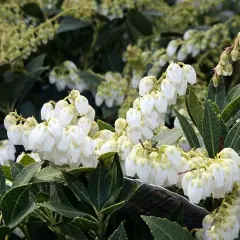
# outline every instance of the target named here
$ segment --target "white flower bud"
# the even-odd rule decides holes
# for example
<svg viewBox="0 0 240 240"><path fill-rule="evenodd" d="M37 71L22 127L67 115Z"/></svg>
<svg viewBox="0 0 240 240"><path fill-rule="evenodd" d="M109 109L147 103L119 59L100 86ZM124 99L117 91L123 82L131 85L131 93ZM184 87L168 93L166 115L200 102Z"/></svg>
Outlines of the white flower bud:
<svg viewBox="0 0 240 240"><path fill-rule="evenodd" d="M165 96L162 92L158 91L157 91L155 95L155 106L158 112L161 113L166 113L167 111L168 103Z"/></svg>
<svg viewBox="0 0 240 240"><path fill-rule="evenodd" d="M104 100L104 99L98 92L95 96L95 102L97 106L101 106Z"/></svg>
<svg viewBox="0 0 240 240"><path fill-rule="evenodd" d="M146 158L141 158L140 156L137 160L136 166L136 170L138 177L143 183L147 183L150 175L151 169L151 167Z"/></svg>
<svg viewBox="0 0 240 240"><path fill-rule="evenodd" d="M196 83L197 82L196 73L194 69L191 65L184 65L182 69L183 73L183 77L185 81L186 81L192 85Z"/></svg>
<svg viewBox="0 0 240 240"><path fill-rule="evenodd" d="M140 80L139 88L139 92L140 96L142 96L149 92L154 86L156 82L157 81L155 77L151 76L147 76L149 77L145 77Z"/></svg>
<svg viewBox="0 0 240 240"><path fill-rule="evenodd" d="M22 125L13 125L9 127L7 131L8 138L10 142L14 145L20 145L21 143L21 138L22 132L23 128L22 130Z"/></svg>
<svg viewBox="0 0 240 240"><path fill-rule="evenodd" d="M79 167L80 163L80 156L81 152L79 147L73 144L70 144L70 156L69 165L74 168L75 168Z"/></svg>
<svg viewBox="0 0 240 240"><path fill-rule="evenodd" d="M127 126L127 121L126 120L122 118L118 118L115 122L115 130L117 133L121 133Z"/></svg>
<svg viewBox="0 0 240 240"><path fill-rule="evenodd" d="M113 140L109 140L107 141L101 146L100 151L100 155L110 152L117 152L118 149L117 142Z"/></svg>
<svg viewBox="0 0 240 240"><path fill-rule="evenodd" d="M88 108L89 104L87 98L81 95L79 96L75 99L75 106L78 112L81 116L87 114L88 112Z"/></svg>
<svg viewBox="0 0 240 240"><path fill-rule="evenodd" d="M173 84L177 84L181 82L182 76L182 69L179 65L175 63L171 63L168 67L166 71L167 75L167 78L169 78Z"/></svg>
<svg viewBox="0 0 240 240"><path fill-rule="evenodd" d="M71 139L69 134L67 130L65 129L64 128L63 133L61 137L57 143L57 148L61 151L65 151L69 148L70 142Z"/></svg>
<svg viewBox="0 0 240 240"><path fill-rule="evenodd" d="M51 118L48 122L48 129L51 134L55 137L61 137L62 133L62 128L58 119L56 118Z"/></svg>
<svg viewBox="0 0 240 240"><path fill-rule="evenodd" d="M55 136L52 136L50 132L47 132L47 134L42 144L43 150L43 151L50 152L51 152L54 146L56 141L54 137Z"/></svg>
<svg viewBox="0 0 240 240"><path fill-rule="evenodd" d="M177 41L175 40L173 40L169 42L166 50L167 51L167 55L170 57L171 57L175 54L178 47Z"/></svg>
<svg viewBox="0 0 240 240"><path fill-rule="evenodd" d="M17 119L15 117L11 115L7 115L4 120L4 125L7 131L9 128L9 127L17 124Z"/></svg>
<svg viewBox="0 0 240 240"><path fill-rule="evenodd" d="M69 106L68 102L65 100L61 100L57 102L55 106L54 113L57 118L60 116L60 111L64 108Z"/></svg>
<svg viewBox="0 0 240 240"><path fill-rule="evenodd" d="M168 60L168 58L166 54L165 54L161 56L160 55L159 62L160 67L164 67L166 64Z"/></svg>
<svg viewBox="0 0 240 240"><path fill-rule="evenodd" d="M95 112L94 108L92 108L89 104L88 109L88 111L86 115L84 116L90 119L90 121L94 121L95 116Z"/></svg>
<svg viewBox="0 0 240 240"><path fill-rule="evenodd" d="M170 100L175 98L176 94L176 89L172 83L169 79L164 79L161 84L161 89L167 100Z"/></svg>
<svg viewBox="0 0 240 240"><path fill-rule="evenodd" d="M187 194L189 198L190 202L198 204L202 198L203 192L203 188L201 180L197 179L193 179L189 185L187 190L188 194Z"/></svg>
<svg viewBox="0 0 240 240"><path fill-rule="evenodd" d="M155 102L154 99L154 97L149 94L145 94L144 96L140 98L140 104L141 112L142 112L144 116L149 116L153 110Z"/></svg>
<svg viewBox="0 0 240 240"><path fill-rule="evenodd" d="M92 122L89 118L85 117L81 117L78 122L78 126L82 131L85 135L86 137L89 133L92 125Z"/></svg>
<svg viewBox="0 0 240 240"><path fill-rule="evenodd" d="M48 120L50 112L53 110L53 105L50 103L45 103L42 108L41 111L41 119L44 120Z"/></svg>
<svg viewBox="0 0 240 240"><path fill-rule="evenodd" d="M67 106L69 107L65 107L60 111L59 118L59 119L61 126L65 127L73 120L74 116L74 107L72 106Z"/></svg>
<svg viewBox="0 0 240 240"><path fill-rule="evenodd" d="M187 50L183 45L179 50L177 54L177 59L178 61L182 61L186 60L188 53L187 55Z"/></svg>
<svg viewBox="0 0 240 240"><path fill-rule="evenodd" d="M50 72L49 77L49 81L52 85L53 84L57 82L57 75L54 69Z"/></svg>
<svg viewBox="0 0 240 240"><path fill-rule="evenodd" d="M72 126L70 126L68 130L68 132L70 136L73 143L79 146L80 145L84 143L84 139L85 135L83 132L78 126L74 125Z"/></svg>
<svg viewBox="0 0 240 240"><path fill-rule="evenodd" d="M128 124L130 127L131 128L136 128L140 127L141 123L141 115L140 111L139 111L135 109L131 108L127 111L126 116L126 120Z"/></svg>

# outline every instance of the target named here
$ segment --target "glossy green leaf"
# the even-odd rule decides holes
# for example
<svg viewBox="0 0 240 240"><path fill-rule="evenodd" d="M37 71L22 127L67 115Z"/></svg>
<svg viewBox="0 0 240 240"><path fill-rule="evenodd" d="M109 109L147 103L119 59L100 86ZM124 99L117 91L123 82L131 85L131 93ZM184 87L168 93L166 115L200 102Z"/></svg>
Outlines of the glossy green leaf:
<svg viewBox="0 0 240 240"><path fill-rule="evenodd" d="M84 240L88 240L88 239L82 230L77 226L73 224L69 223L67 223L67 224L63 226L63 233L67 235L68 236L69 236L73 239L77 240L79 239Z"/></svg>
<svg viewBox="0 0 240 240"><path fill-rule="evenodd" d="M240 84L237 85L230 90L227 95L225 101L225 106L227 106L227 105L238 97L240 96Z"/></svg>
<svg viewBox="0 0 240 240"><path fill-rule="evenodd" d="M42 70L42 66L43 67L46 56L46 54L42 54L32 59L31 60L27 65L26 67L29 72L34 73L38 72L38 71Z"/></svg>
<svg viewBox="0 0 240 240"><path fill-rule="evenodd" d="M226 106L223 110L222 113L222 117L225 122L226 122L238 112L240 108L240 95L232 101L227 105Z"/></svg>
<svg viewBox="0 0 240 240"><path fill-rule="evenodd" d="M28 3L23 6L22 9L27 15L38 18L43 19L43 15L44 16L42 11L39 5L35 3L31 2L33 3Z"/></svg>
<svg viewBox="0 0 240 240"><path fill-rule="evenodd" d="M188 231L184 229L179 225L166 219L159 218L150 216L151 217L146 216L142 216L143 219L146 223L150 229L152 234L155 239L156 240L163 240L161 239L168 240L177 240L175 239L182 240L192 240L194 239Z"/></svg>
<svg viewBox="0 0 240 240"><path fill-rule="evenodd" d="M16 177L21 171L24 167L22 164L13 162L14 161L9 161L10 169L12 178L15 179Z"/></svg>
<svg viewBox="0 0 240 240"><path fill-rule="evenodd" d="M93 221L86 218L80 217L75 218L72 222L75 225L81 228L81 229L88 230L86 231L91 230L96 231L99 227L97 223Z"/></svg>
<svg viewBox="0 0 240 240"><path fill-rule="evenodd" d="M109 240L126 240L128 239L125 231L123 222L121 222L119 226L113 233L109 238Z"/></svg>
<svg viewBox="0 0 240 240"><path fill-rule="evenodd" d="M58 213L59 214L69 218L73 218L80 217L87 215L86 213L82 212L79 210L73 207L70 207L70 206L63 203L49 201L49 202L40 203L37 205L48 209Z"/></svg>
<svg viewBox="0 0 240 240"><path fill-rule="evenodd" d="M111 212L111 214L115 211L117 210L125 204L125 201L121 201L121 202L114 204L108 207L102 209L101 212L102 214L107 215L105 214L110 214Z"/></svg>
<svg viewBox="0 0 240 240"><path fill-rule="evenodd" d="M80 78L86 83L93 86L97 87L101 82L105 80L103 77L97 74L92 72L88 72L80 71L79 74Z"/></svg>
<svg viewBox="0 0 240 240"><path fill-rule="evenodd" d="M13 187L14 187L27 184L28 183L29 183L38 170L41 168L42 162L36 162L38 163L31 164L22 169L20 173L17 175L13 183Z"/></svg>
<svg viewBox="0 0 240 240"><path fill-rule="evenodd" d="M67 32L68 31L72 31L78 29L84 28L90 26L90 24L91 23L87 22L71 17L65 17L60 24L59 28L58 29L57 33Z"/></svg>
<svg viewBox="0 0 240 240"><path fill-rule="evenodd" d="M219 149L220 140L221 132L221 127L219 119L217 114L214 109L214 108L211 103L211 100L206 100L205 103L203 121L203 132L202 136L209 155L211 157L213 157L218 153Z"/></svg>
<svg viewBox="0 0 240 240"><path fill-rule="evenodd" d="M100 132L102 130L109 130L113 132L115 132L115 129L109 124L98 119L97 121L99 128Z"/></svg>
<svg viewBox="0 0 240 240"><path fill-rule="evenodd" d="M4 195L1 202L1 206L3 217L5 223L8 227L13 228L17 226L20 222L37 208L32 197L30 197L30 191L31 185L22 185L24 186L19 186L11 189Z"/></svg>
<svg viewBox="0 0 240 240"><path fill-rule="evenodd" d="M28 155L24 155L21 159L19 163L23 165L23 166L27 166L31 164L34 164L36 162L33 158Z"/></svg>
<svg viewBox="0 0 240 240"><path fill-rule="evenodd" d="M153 137L153 140L157 142L157 146L165 145L169 145L173 144L183 135L183 131L181 129L177 129L175 128L164 132L161 132Z"/></svg>
<svg viewBox="0 0 240 240"><path fill-rule="evenodd" d="M176 111L175 112L180 124L188 142L192 149L193 148L199 148L200 146L197 136L192 127L185 117Z"/></svg>
<svg viewBox="0 0 240 240"><path fill-rule="evenodd" d="M224 105L225 96L226 94L226 90L224 80L221 80L221 81L218 86L219 87L215 87L212 82L212 79L211 81L208 88L208 97L206 97L212 101L212 102L216 103L220 110L222 110Z"/></svg>
<svg viewBox="0 0 240 240"><path fill-rule="evenodd" d="M48 182L53 181L58 181L63 179L63 177L60 169L56 167L52 166L49 166L42 169L35 175L33 183L34 182L39 182L44 181Z"/></svg>
<svg viewBox="0 0 240 240"><path fill-rule="evenodd" d="M225 138L228 133L228 128L224 121L223 120L220 114L218 116L220 122L221 130L221 138L222 136L224 140Z"/></svg>
<svg viewBox="0 0 240 240"><path fill-rule="evenodd" d="M228 133L225 139L224 143L224 147L228 147L233 148L233 147L237 141L240 135L240 122L239 122L235 124Z"/></svg>
<svg viewBox="0 0 240 240"><path fill-rule="evenodd" d="M233 146L233 148L238 154L239 156L240 154L240 135L237 140L235 142Z"/></svg>
<svg viewBox="0 0 240 240"><path fill-rule="evenodd" d="M81 181L81 180L75 178L71 175L65 172L62 172L63 175L66 181L68 186L74 194L79 201L83 201L87 203L91 206L93 205L93 204L90 199L90 197L87 191L87 190L84 185Z"/></svg>

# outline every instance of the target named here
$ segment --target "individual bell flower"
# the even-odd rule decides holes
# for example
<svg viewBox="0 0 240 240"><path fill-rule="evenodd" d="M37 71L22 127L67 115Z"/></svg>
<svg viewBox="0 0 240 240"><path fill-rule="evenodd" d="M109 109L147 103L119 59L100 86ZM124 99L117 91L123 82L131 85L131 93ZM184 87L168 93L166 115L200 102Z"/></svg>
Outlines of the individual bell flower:
<svg viewBox="0 0 240 240"><path fill-rule="evenodd" d="M136 98L133 103L133 108L139 110L140 110L140 98Z"/></svg>
<svg viewBox="0 0 240 240"><path fill-rule="evenodd" d="M179 96L182 96L186 94L187 88L188 84L187 86L187 81L185 79L181 79L183 80L178 84L176 84L176 91Z"/></svg>
<svg viewBox="0 0 240 240"><path fill-rule="evenodd" d="M182 73L184 80L191 84L192 85L196 83L197 82L196 73L194 69L191 65L184 65L182 69Z"/></svg>
<svg viewBox="0 0 240 240"><path fill-rule="evenodd" d="M240 164L240 157L236 151L231 148L224 148L218 155L219 157L223 159L227 159L229 158L235 161L236 161L236 163Z"/></svg>
<svg viewBox="0 0 240 240"><path fill-rule="evenodd" d="M126 132L127 130L127 135L130 139L133 144L138 144L139 142L142 138L142 132L141 128L136 128L132 129L129 127L127 127Z"/></svg>
<svg viewBox="0 0 240 240"><path fill-rule="evenodd" d="M192 172L191 171L186 173L185 173L182 179L182 188L185 196L186 195L187 197L188 193L188 187L192 180L193 180L194 176Z"/></svg>
<svg viewBox="0 0 240 240"><path fill-rule="evenodd" d="M7 115L4 120L4 125L7 131L9 128L9 127L17 124L17 120L16 117L15 117L11 115Z"/></svg>
<svg viewBox="0 0 240 240"><path fill-rule="evenodd" d="M154 97L149 94L146 94L140 98L140 106L141 112L142 112L144 116L149 116L153 110L155 102L154 99Z"/></svg>
<svg viewBox="0 0 240 240"><path fill-rule="evenodd" d="M192 29L188 29L184 34L183 39L186 40L187 40L192 37L196 30Z"/></svg>
<svg viewBox="0 0 240 240"><path fill-rule="evenodd" d="M56 141L55 137L49 132L47 131L46 137L45 138L43 142L42 141L42 145L43 151L47 152L51 152L51 151L55 145Z"/></svg>
<svg viewBox="0 0 240 240"><path fill-rule="evenodd" d="M89 105L88 107L88 111L86 115L84 116L90 119L90 121L94 121L95 117L95 112L94 108Z"/></svg>
<svg viewBox="0 0 240 240"><path fill-rule="evenodd" d="M177 64L172 62L168 67L166 71L167 77L173 84L179 84L181 82L182 78L182 68Z"/></svg>
<svg viewBox="0 0 240 240"><path fill-rule="evenodd" d="M143 137L148 140L151 139L152 139L153 135L154 135L152 130L146 125L148 124L145 124L142 120L141 126L142 124L141 128L141 132Z"/></svg>
<svg viewBox="0 0 240 240"><path fill-rule="evenodd" d="M175 87L169 79L164 79L161 84L161 89L163 93L167 100L170 100L175 98L176 96L176 89Z"/></svg>
<svg viewBox="0 0 240 240"><path fill-rule="evenodd" d="M113 140L109 140L105 142L101 147L99 151L99 154L102 155L109 152L117 152L118 149L117 142Z"/></svg>
<svg viewBox="0 0 240 240"><path fill-rule="evenodd" d="M167 146L164 152L167 157L167 158L171 163L173 167L178 168L181 164L181 154L179 150L178 151L177 147L172 145L173 146Z"/></svg>
<svg viewBox="0 0 240 240"><path fill-rule="evenodd" d="M157 162L153 162L153 169L156 169L156 171L154 171L155 175L154 181L153 179L155 185L162 186L164 186L165 181L166 183L168 169L167 169L165 165L160 164Z"/></svg>
<svg viewBox="0 0 240 240"><path fill-rule="evenodd" d="M214 181L216 188L220 188L224 186L225 173L223 168L221 164L215 163L214 163L207 169L212 173L214 180Z"/></svg>
<svg viewBox="0 0 240 240"><path fill-rule="evenodd" d="M159 65L160 67L164 67L166 64L168 60L168 56L165 54L164 54L160 56L159 61Z"/></svg>
<svg viewBox="0 0 240 240"><path fill-rule="evenodd" d="M21 136L21 141L23 146L25 150L30 150L29 145L29 137L31 133L32 130L24 129Z"/></svg>
<svg viewBox="0 0 240 240"><path fill-rule="evenodd" d="M85 135L86 136L88 135L91 129L92 123L92 122L89 118L85 117L81 117L78 122L78 126L82 131Z"/></svg>
<svg viewBox="0 0 240 240"><path fill-rule="evenodd" d="M142 181L140 182L146 183L148 182L149 176L151 172L151 165L149 163L148 159L147 159L143 157L139 157L138 159L137 157L136 166L136 171L138 178Z"/></svg>
<svg viewBox="0 0 240 240"><path fill-rule="evenodd" d="M72 143L70 145L70 153L69 166L72 168L78 168L81 162L80 163L81 151L79 147L79 146L76 145Z"/></svg>
<svg viewBox="0 0 240 240"><path fill-rule="evenodd" d="M89 167L96 168L98 162L96 158L96 156L88 156L90 157L84 156L82 153L81 156L81 162L84 168L85 167Z"/></svg>
<svg viewBox="0 0 240 240"><path fill-rule="evenodd" d="M137 128L141 126L141 115L140 111L139 111L135 109L131 108L127 111L126 116L126 120L128 124L130 127L131 128Z"/></svg>
<svg viewBox="0 0 240 240"><path fill-rule="evenodd" d="M108 108L112 108L113 107L115 98L109 97L105 99L105 103Z"/></svg>
<svg viewBox="0 0 240 240"><path fill-rule="evenodd" d="M68 132L70 136L72 141L74 144L79 146L84 143L84 139L85 135L83 131L77 126L75 125L73 125L68 128Z"/></svg>
<svg viewBox="0 0 240 240"><path fill-rule="evenodd" d="M41 109L41 119L44 120L48 120L48 119L50 115L49 115L52 110L53 112L54 107L53 109L53 105L49 102L47 103L45 103Z"/></svg>
<svg viewBox="0 0 240 240"><path fill-rule="evenodd" d="M14 145L20 145L21 143L21 137L23 129L22 130L22 125L13 125L9 127L7 131L7 135L10 142Z"/></svg>
<svg viewBox="0 0 240 240"><path fill-rule="evenodd" d="M84 144L82 150L82 154L83 152L84 156L88 157L93 155L94 153L94 152L96 145L93 139L87 136L86 136L84 140Z"/></svg>
<svg viewBox="0 0 240 240"><path fill-rule="evenodd" d="M81 116L87 114L88 112L88 108L89 104L87 98L81 95L77 97L76 96L75 102L75 106L78 112Z"/></svg>
<svg viewBox="0 0 240 240"><path fill-rule="evenodd" d="M91 127L89 134L89 136L93 137L94 136L95 136L98 131L99 133L99 127L97 123L96 122L92 122Z"/></svg>
<svg viewBox="0 0 240 240"><path fill-rule="evenodd" d="M153 130L157 128L159 125L164 123L164 114L160 114L155 110L153 110L149 116L144 116L144 122L149 128Z"/></svg>
<svg viewBox="0 0 240 240"><path fill-rule="evenodd" d="M54 115L58 118L59 118L61 110L64 108L69 106L68 102L65 100L61 100L56 103L54 111Z"/></svg>
<svg viewBox="0 0 240 240"><path fill-rule="evenodd" d="M56 118L50 118L48 122L48 129L51 134L55 137L57 137L55 138L61 137L62 133L62 126L60 124L59 120Z"/></svg>
<svg viewBox="0 0 240 240"><path fill-rule="evenodd" d="M72 121L74 117L74 108L73 106L69 106L67 107L63 107L65 108L61 109L59 116L59 121L61 125L61 126L65 127L70 124L71 120Z"/></svg>
<svg viewBox="0 0 240 240"><path fill-rule="evenodd" d="M125 131L125 129L127 126L127 121L126 120L122 118L118 118L115 122L115 131L120 134L124 129Z"/></svg>
<svg viewBox="0 0 240 240"><path fill-rule="evenodd" d="M202 197L204 193L203 192L203 185L201 180L197 178L195 179L193 179L189 185L187 190L188 194L187 195L191 203L193 203L198 204L202 198Z"/></svg>
<svg viewBox="0 0 240 240"><path fill-rule="evenodd" d="M57 141L56 145L57 149L59 149L61 151L66 151L69 147L71 139L71 138L67 129L64 129L60 139Z"/></svg>
<svg viewBox="0 0 240 240"><path fill-rule="evenodd" d="M171 40L168 44L166 51L168 56L171 57L176 53L178 46L177 42L179 41L175 40Z"/></svg>
<svg viewBox="0 0 240 240"><path fill-rule="evenodd" d="M133 177L135 176L137 171L136 166L136 160L138 156L136 154L136 147L134 147L126 159L125 164L125 166L126 176Z"/></svg>
<svg viewBox="0 0 240 240"><path fill-rule="evenodd" d="M151 76L147 76L149 77L145 77L140 80L139 88L139 92L140 96L142 96L149 92L154 86L157 81L155 77Z"/></svg>
<svg viewBox="0 0 240 240"><path fill-rule="evenodd" d="M156 110L160 113L166 113L167 111L168 103L166 98L164 94L162 93L164 92L158 91L157 91L154 96L155 100L155 106Z"/></svg>
<svg viewBox="0 0 240 240"><path fill-rule="evenodd" d="M169 167L169 169L167 171L167 177L165 182L163 186L165 187L169 187L177 184L179 180L179 176L178 174L173 168Z"/></svg>
<svg viewBox="0 0 240 240"><path fill-rule="evenodd" d="M57 74L54 68L53 69L50 73L49 76L49 81L52 85L53 84L57 82Z"/></svg>
<svg viewBox="0 0 240 240"><path fill-rule="evenodd" d="M66 60L68 61L64 61L63 64L68 70L77 70L77 68L75 64L75 63L72 62L72 61Z"/></svg>
<svg viewBox="0 0 240 240"><path fill-rule="evenodd" d="M95 96L95 102L97 106L101 106L104 100L103 96L101 96L98 92Z"/></svg>

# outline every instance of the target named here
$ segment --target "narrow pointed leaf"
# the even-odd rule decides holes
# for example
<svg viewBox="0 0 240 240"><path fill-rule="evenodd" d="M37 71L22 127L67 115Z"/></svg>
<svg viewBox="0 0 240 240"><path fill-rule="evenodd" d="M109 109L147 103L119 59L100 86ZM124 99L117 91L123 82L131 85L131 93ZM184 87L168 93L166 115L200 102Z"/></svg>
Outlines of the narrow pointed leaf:
<svg viewBox="0 0 240 240"><path fill-rule="evenodd" d="M63 233L72 238L76 240L80 239L83 240L88 240L88 239L82 230L77 226L73 224L69 223L63 226Z"/></svg>
<svg viewBox="0 0 240 240"><path fill-rule="evenodd" d="M115 189L110 196L108 200L104 205L102 208L103 209L107 208L108 207L113 204L119 195L122 189L123 188L117 188L119 189Z"/></svg>
<svg viewBox="0 0 240 240"><path fill-rule="evenodd" d="M160 132L157 136L156 134L153 138L154 141L158 142L157 145L158 146L165 145L169 145L173 144L183 135L183 131L181 129L177 129L173 128L175 129L171 129L165 132Z"/></svg>
<svg viewBox="0 0 240 240"><path fill-rule="evenodd" d="M24 167L22 164L16 163L12 161L9 161L10 168L12 177L14 180L15 178L21 171Z"/></svg>
<svg viewBox="0 0 240 240"><path fill-rule="evenodd" d="M101 210L101 213L106 214L112 213L121 207L125 204L125 201L121 201L121 202L114 204L108 207Z"/></svg>
<svg viewBox="0 0 240 240"><path fill-rule="evenodd" d="M192 240L194 239L188 231L184 229L179 225L167 219L165 219L154 217L142 216L143 219L146 223L150 229L152 234L155 239L156 240L163 240L161 239L168 240L177 240L175 239L182 240Z"/></svg>
<svg viewBox="0 0 240 240"><path fill-rule="evenodd" d="M210 100L206 100L205 103L204 113L203 120L203 134L202 136L209 155L210 157L214 157L217 153L219 150L220 139L221 133L221 127L219 119L216 112L215 112Z"/></svg>
<svg viewBox="0 0 240 240"><path fill-rule="evenodd" d="M240 136L239 136L234 145L233 148L240 156Z"/></svg>
<svg viewBox="0 0 240 240"><path fill-rule="evenodd" d="M82 229L88 230L90 229L95 231L98 230L99 227L97 223L90 220L86 218L80 217L75 218L72 222L75 225L81 228Z"/></svg>
<svg viewBox="0 0 240 240"><path fill-rule="evenodd" d="M115 132L115 129L109 124L98 119L97 121L99 128L99 130L109 130L113 132Z"/></svg>
<svg viewBox="0 0 240 240"><path fill-rule="evenodd" d="M230 90L227 95L225 101L225 106L226 106L231 102L237 98L239 95L240 97L240 84L237 85Z"/></svg>
<svg viewBox="0 0 240 240"><path fill-rule="evenodd" d="M192 149L193 148L199 148L200 146L197 136L192 127L185 117L176 111L176 116L177 116L179 120L179 122L182 128L188 142Z"/></svg>
<svg viewBox="0 0 240 240"><path fill-rule="evenodd" d="M6 179L2 171L0 171L0 199L1 197L5 192L6 188Z"/></svg>
<svg viewBox="0 0 240 240"><path fill-rule="evenodd" d="M22 170L16 177L13 183L13 185L14 187L26 184L30 182L30 181L36 173L40 168L42 164L42 162L38 162L38 163L31 164L22 169Z"/></svg>
<svg viewBox="0 0 240 240"><path fill-rule="evenodd" d="M62 203L49 201L50 202L40 203L37 205L48 209L58 213L59 214L69 218L74 218L83 216L87 215L86 213L82 212L75 208L68 205Z"/></svg>
<svg viewBox="0 0 240 240"><path fill-rule="evenodd" d="M37 209L37 207L34 202L34 201L30 196L29 189L30 191L31 185L24 185L22 186L16 187L9 190L3 197L1 202L1 206L3 217L5 223L8 227L13 228L17 226L21 221L36 209Z"/></svg>
<svg viewBox="0 0 240 240"><path fill-rule="evenodd" d="M232 101L227 105L226 106L223 110L222 113L222 117L225 122L226 122L238 112L240 108L240 95Z"/></svg>
<svg viewBox="0 0 240 240"><path fill-rule="evenodd" d="M63 179L63 177L60 169L57 168L52 166L49 166L42 169L35 175L33 183L34 182L39 182L43 181L50 182L58 181Z"/></svg>
<svg viewBox="0 0 240 240"><path fill-rule="evenodd" d="M63 175L68 185L68 186L77 198L79 201L83 201L87 203L91 206L93 205L93 204L90 199L90 197L87 191L87 190L84 185L79 179L77 180L72 176L69 174L65 172L62 172Z"/></svg>
<svg viewBox="0 0 240 240"><path fill-rule="evenodd" d="M224 80L221 80L221 81L218 87L215 87L211 81L208 88L208 96L207 98L211 100L211 101L216 103L220 110L222 110L223 109L225 97L226 91Z"/></svg>
<svg viewBox="0 0 240 240"><path fill-rule="evenodd" d="M240 135L240 122L239 122L235 124L228 133L224 142L224 147L228 147L232 148L236 142Z"/></svg>
<svg viewBox="0 0 240 240"><path fill-rule="evenodd" d="M128 239L125 231L123 222L121 222L119 226L113 233L110 237L109 240L126 240Z"/></svg>

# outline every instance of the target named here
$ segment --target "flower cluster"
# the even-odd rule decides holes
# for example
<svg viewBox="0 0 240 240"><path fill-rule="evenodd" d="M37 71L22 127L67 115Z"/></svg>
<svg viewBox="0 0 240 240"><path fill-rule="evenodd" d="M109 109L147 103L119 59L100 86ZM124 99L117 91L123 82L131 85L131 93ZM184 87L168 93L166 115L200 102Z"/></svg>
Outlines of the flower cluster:
<svg viewBox="0 0 240 240"><path fill-rule="evenodd" d="M87 89L88 85L81 79L79 75L79 71L74 63L70 61L65 61L60 65L53 68L49 75L49 82L52 84L56 84L58 91L62 91L63 90L67 87L71 89L75 89L81 92L86 89Z"/></svg>
<svg viewBox="0 0 240 240"><path fill-rule="evenodd" d="M93 108L88 104L88 100L77 91L73 89L66 98L56 103L52 101L44 104L41 110L41 117L43 122L39 123L33 118L24 119L15 113L11 113L6 117L4 122L7 130L9 141L16 145L22 144L26 150L31 150L38 153L42 158L53 162L58 165L69 165L72 167L77 167L81 164L84 166L95 166L96 162L96 158L94 153L95 147L95 141L91 138L98 130L98 126L96 122L94 122L95 112Z"/></svg>
<svg viewBox="0 0 240 240"><path fill-rule="evenodd" d="M16 151L14 145L13 145L7 140L2 140L4 141L0 141L0 165L9 165L8 160L14 160L15 158L15 153Z"/></svg>
<svg viewBox="0 0 240 240"><path fill-rule="evenodd" d="M96 105L99 106L103 104L103 102L105 103L108 108L110 108L114 106L121 106L124 101L125 95L127 91L128 83L127 79L122 77L121 74L113 72L107 72L105 75L105 81L102 81L98 87L97 92L95 98Z"/></svg>
<svg viewBox="0 0 240 240"><path fill-rule="evenodd" d="M185 94L187 87L188 83L192 84L196 83L196 74L193 68L189 65L185 65L181 68L178 64L171 63L162 77L159 81L154 77L145 77L141 79L139 87L139 91L140 97L135 100L133 104L133 108L129 109L126 114L126 119L128 126L126 129L128 135L133 143L138 143L139 139L143 140L152 138L154 133L153 131L158 127L164 123L165 114L169 105L172 105L176 103L177 95L181 96Z"/></svg>
<svg viewBox="0 0 240 240"><path fill-rule="evenodd" d="M197 239L204 239L202 240L212 239L210 240L219 239L230 240L238 238L240 225L240 216L239 218L240 210L240 185L237 183L235 183L232 192L228 194L221 204L219 208L215 210L210 214L205 216L202 223L203 227L196 235Z"/></svg>

